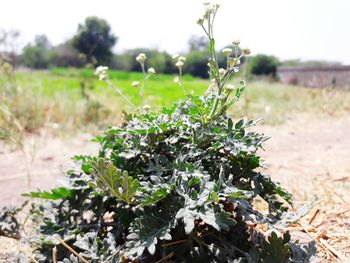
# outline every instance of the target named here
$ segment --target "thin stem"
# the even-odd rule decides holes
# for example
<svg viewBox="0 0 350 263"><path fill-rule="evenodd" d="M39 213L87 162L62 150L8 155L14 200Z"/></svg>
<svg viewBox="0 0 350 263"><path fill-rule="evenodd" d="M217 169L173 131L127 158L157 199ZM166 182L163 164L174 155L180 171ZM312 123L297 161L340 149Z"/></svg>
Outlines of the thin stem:
<svg viewBox="0 0 350 263"><path fill-rule="evenodd" d="M108 79L107 77L106 82L110 88L111 88L121 96L130 106L135 107L137 107L125 96L124 95L121 91L121 90L114 86L112 82L111 82L109 78Z"/></svg>
<svg viewBox="0 0 350 263"><path fill-rule="evenodd" d="M184 88L182 80L182 69L183 68L179 67L179 82L178 82L185 96L186 95L187 95Z"/></svg>
<svg viewBox="0 0 350 263"><path fill-rule="evenodd" d="M143 110L143 93L145 84L148 78L147 77L146 70L145 72L145 67L144 63L140 63L141 65L142 70L144 78L143 77L143 81L140 89L140 111L142 114Z"/></svg>

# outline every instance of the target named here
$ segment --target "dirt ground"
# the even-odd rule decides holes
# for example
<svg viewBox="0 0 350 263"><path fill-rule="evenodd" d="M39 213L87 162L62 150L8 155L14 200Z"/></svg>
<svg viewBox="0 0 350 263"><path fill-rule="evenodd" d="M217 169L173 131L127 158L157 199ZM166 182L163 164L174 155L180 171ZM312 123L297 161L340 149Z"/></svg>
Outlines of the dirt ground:
<svg viewBox="0 0 350 263"><path fill-rule="evenodd" d="M323 258L332 261L337 258L343 260L350 258L350 138L350 117L313 117L301 115L278 126L270 126L260 125L255 129L272 138L265 143L265 151L259 152L265 161L266 173L270 175L295 196L295 207L299 206L316 195L318 200L311 211L295 229L303 233L318 243ZM81 135L70 139L48 138L39 138L36 143L36 154L30 171L31 175L31 187L28 187L26 178L27 170L23 153L17 151L9 153L5 148L0 146L0 206L18 204L23 199L19 194L38 188L43 189L57 185L63 179L62 170L67 169L73 163L69 158L75 154L91 154L97 152L98 146L88 140L92 139L90 135Z"/></svg>

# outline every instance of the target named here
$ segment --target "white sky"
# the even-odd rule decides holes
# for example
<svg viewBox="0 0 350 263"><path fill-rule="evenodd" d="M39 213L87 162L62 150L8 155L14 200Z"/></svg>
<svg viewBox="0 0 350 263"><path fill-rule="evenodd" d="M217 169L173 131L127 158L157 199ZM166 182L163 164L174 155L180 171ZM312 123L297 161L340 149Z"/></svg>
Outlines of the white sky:
<svg viewBox="0 0 350 263"><path fill-rule="evenodd" d="M113 32L120 38L114 50L118 52L128 48L143 47L157 48L174 53L187 49L187 41L190 35L203 35L202 29L195 22L202 13L202 0L58 0L2 0L0 7L0 29L18 29L21 33L21 45L33 40L36 34L46 34L53 45L68 39L76 32L78 23L82 23L87 16L94 15L106 19L112 27ZM304 60L319 59L342 62L350 65L350 0L220 0L221 6L218 14L216 26L217 47L221 47L231 42L232 38L239 38L243 46L251 48L253 54L261 53L272 54L282 59L300 58Z"/></svg>

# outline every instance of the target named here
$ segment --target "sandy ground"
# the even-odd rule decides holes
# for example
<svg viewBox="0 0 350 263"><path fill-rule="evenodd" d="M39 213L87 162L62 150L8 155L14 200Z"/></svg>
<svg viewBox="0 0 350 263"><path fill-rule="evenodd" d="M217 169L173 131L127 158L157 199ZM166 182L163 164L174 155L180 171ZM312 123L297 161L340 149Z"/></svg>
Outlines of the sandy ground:
<svg viewBox="0 0 350 263"><path fill-rule="evenodd" d="M21 151L10 151L5 147L0 145L0 190L2 194L0 196L0 207L4 206L20 204L24 199L20 194L39 189L47 189L59 185L60 181L64 180L63 172L68 169L74 164L71 159L74 155L95 154L98 150L98 145L92 142L93 136L88 134L83 134L75 137L63 139L44 136L37 137L35 141L28 139L26 148L24 153ZM33 163L29 164L33 155ZM28 182L28 171L29 173L30 185ZM33 145L35 145L35 149L33 151Z"/></svg>
<svg viewBox="0 0 350 263"><path fill-rule="evenodd" d="M260 152L265 162L267 173L277 180L295 196L296 207L310 199L313 195L317 195L318 201L308 217L304 218L301 230L309 235L310 239L316 239L323 252L324 259L331 260L337 257L341 259L350 258L350 138L350 117L333 118L329 117L315 118L304 116L300 116L279 126L260 126L256 128L272 138L265 145L265 151ZM92 154L97 152L97 145L89 141L92 137L88 135L81 135L70 139L46 138L39 138L36 143L37 149L31 171L32 186L28 187L26 176L27 171L24 159L23 153L17 151L9 153L6 149L0 147L0 207L4 205L17 204L22 200L20 194L36 188L44 189L57 185L62 178L62 170L66 169L73 163L69 158L75 154ZM311 220L311 217L316 214L315 218ZM327 242L328 246L322 243Z"/></svg>

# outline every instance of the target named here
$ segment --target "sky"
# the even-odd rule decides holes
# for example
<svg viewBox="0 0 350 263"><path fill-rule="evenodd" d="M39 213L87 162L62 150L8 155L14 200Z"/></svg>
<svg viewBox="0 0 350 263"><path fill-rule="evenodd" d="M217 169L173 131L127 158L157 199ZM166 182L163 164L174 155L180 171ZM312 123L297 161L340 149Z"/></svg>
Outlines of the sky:
<svg viewBox="0 0 350 263"><path fill-rule="evenodd" d="M192 35L204 35L201 28L196 24L196 20L203 14L203 0L58 0L2 0L0 12L0 29L10 30L15 29L21 32L19 46L23 46L34 39L36 34L45 34L54 46L72 37L77 30L78 24L83 22L86 17L93 15L107 20L111 26L114 33L119 39L114 49L117 53L130 48L143 47L156 48L170 52L171 54L186 51L188 38ZM214 29L217 47L222 47L228 44L234 39L240 39L243 47L249 47L254 55L259 53L274 55L283 60L290 59L339 61L345 64L350 64L350 0L222 0L214 2L221 4Z"/></svg>

